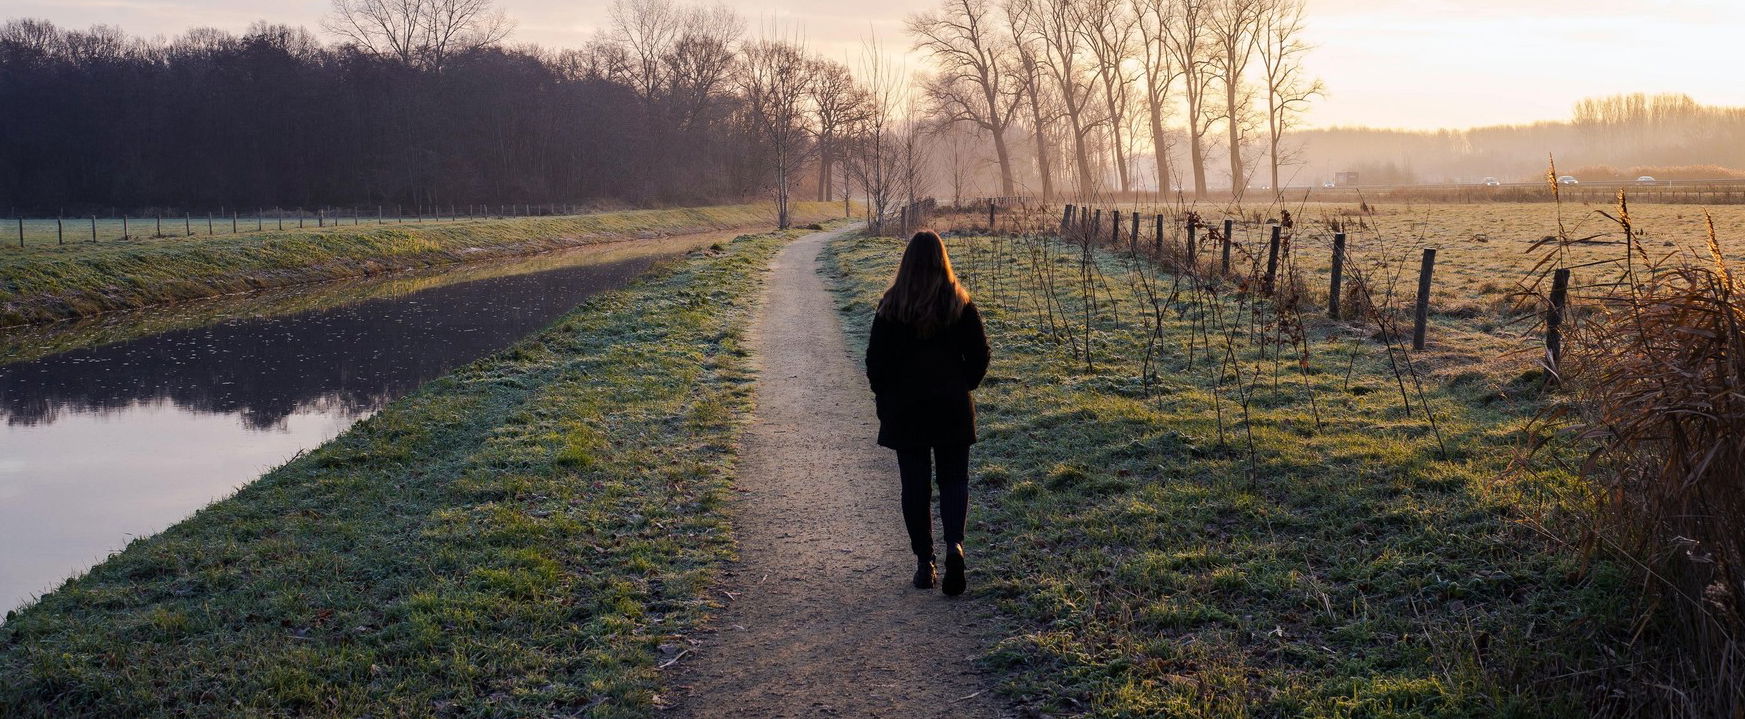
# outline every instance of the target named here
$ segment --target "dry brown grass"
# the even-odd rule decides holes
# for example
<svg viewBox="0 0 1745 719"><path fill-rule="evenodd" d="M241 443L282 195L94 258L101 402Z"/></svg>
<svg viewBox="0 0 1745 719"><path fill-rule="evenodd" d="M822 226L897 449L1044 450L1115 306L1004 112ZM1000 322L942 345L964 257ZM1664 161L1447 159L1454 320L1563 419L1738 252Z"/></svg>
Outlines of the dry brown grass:
<svg viewBox="0 0 1745 719"><path fill-rule="evenodd" d="M1570 400L1553 406L1544 415L1545 437L1569 437L1588 453L1579 468L1585 494L1576 505L1588 520L1579 544L1586 552L1616 558L1639 572L1644 601L1637 635L1653 669L1633 683L1650 688L1640 706L1657 714L1732 719L1745 715L1745 305L1745 287L1723 251L1714 224L1707 224L1702 250L1652 256L1638 239L1640 218L1621 193L1616 212L1608 215L1622 237L1624 254L1612 265L1621 279L1584 303L1588 311L1573 327L1559 373ZM1542 245L1545 271L1567 262L1568 235L1560 235Z"/></svg>

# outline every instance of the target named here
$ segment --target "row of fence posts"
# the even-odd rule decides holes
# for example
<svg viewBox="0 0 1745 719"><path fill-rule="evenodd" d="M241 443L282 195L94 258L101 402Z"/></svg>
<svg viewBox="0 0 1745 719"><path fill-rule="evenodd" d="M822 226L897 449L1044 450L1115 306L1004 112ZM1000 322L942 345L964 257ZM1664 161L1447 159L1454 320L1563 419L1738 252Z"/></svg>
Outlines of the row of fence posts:
<svg viewBox="0 0 1745 719"><path fill-rule="evenodd" d="M447 220L473 219L490 216L490 205L467 205L467 214L461 215L459 206L451 206ZM514 210L521 210L520 217L533 216L534 204L500 205L498 216L507 217L517 216ZM314 212L318 228L337 227L343 224L344 215L329 217L325 209ZM577 206L565 204L548 204L547 215L576 214ZM16 235L19 248L24 248L26 243L25 220L21 215L16 218ZM57 244L65 245L65 217L56 217ZM123 240L131 238L130 217L124 213L120 217ZM99 242L96 215L89 215L88 219L90 227L90 242ZM184 213L184 236L194 236L191 213ZM232 211L230 219L232 235L240 232L240 214ZM300 209L295 212L296 228L305 228L305 220L310 214ZM163 237L163 214L157 214L155 218L154 237ZM215 214L208 213L206 219L207 236L215 233ZM275 214L277 230L285 229L285 212L279 209ZM263 231L265 210L257 210L255 231ZM378 225L387 224L384 206L378 204L376 216ZM423 207L415 209L414 223L422 223L425 218ZM354 226L361 223L362 213L354 209L350 217ZM404 223L406 219L401 206L396 206L396 223ZM444 218L439 209L430 217L436 222Z"/></svg>
<svg viewBox="0 0 1745 719"><path fill-rule="evenodd" d="M1545 322L1546 367L1555 375L1562 357L1561 336L1571 272L1566 268L1555 269ZM1412 346L1415 351L1426 347L1430 299L1437 249L1425 248L1422 253L1414 315ZM1341 320L1342 283L1347 253L1347 237L1345 232L1336 232L1333 238L1327 311L1330 319ZM1079 223L1078 232L1083 237L1094 237L1100 233L1102 209L1093 210L1068 204L1064 209L1061 221L1061 235L1065 238L1074 234L1074 219ZM1282 227L1278 224L1269 224L1266 268L1262 283L1262 294L1271 295L1275 290L1282 240ZM1220 274L1229 274L1231 265L1231 249L1236 220L1227 218L1222 221ZM1197 224L1189 224L1185 229L1185 248L1190 271L1198 271ZM1162 254L1165 232L1165 215L1155 214L1153 253ZM1137 253L1141 214L1132 211L1128 242L1130 251ZM1112 239L1117 246L1122 238L1120 211L1112 211ZM989 226L993 227L994 205L989 203Z"/></svg>

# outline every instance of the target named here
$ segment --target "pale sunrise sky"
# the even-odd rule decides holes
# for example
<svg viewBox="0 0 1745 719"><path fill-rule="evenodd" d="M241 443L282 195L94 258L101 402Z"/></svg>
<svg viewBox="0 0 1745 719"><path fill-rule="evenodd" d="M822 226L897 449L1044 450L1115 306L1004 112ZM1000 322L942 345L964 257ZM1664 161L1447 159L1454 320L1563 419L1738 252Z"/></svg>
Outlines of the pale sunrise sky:
<svg viewBox="0 0 1745 719"><path fill-rule="evenodd" d="M1307 118L1311 124L1435 128L1564 119L1578 98L1625 92L1683 92L1706 104L1745 105L1745 81L1741 81L1736 50L1745 27L1744 0L1308 0L1310 40L1318 47L1307 60L1312 73L1325 81L1331 94L1316 103ZM317 32L330 0L2 0L0 18L37 17L75 28L105 22L139 35L173 35L200 24L239 32L255 19L304 25ZM812 48L853 64L869 31L896 50L907 46L900 22L907 14L933 6L937 0L744 0L726 3L746 17L754 30L774 23L801 30ZM498 0L518 24L511 41L554 46L578 46L605 24L607 0Z"/></svg>

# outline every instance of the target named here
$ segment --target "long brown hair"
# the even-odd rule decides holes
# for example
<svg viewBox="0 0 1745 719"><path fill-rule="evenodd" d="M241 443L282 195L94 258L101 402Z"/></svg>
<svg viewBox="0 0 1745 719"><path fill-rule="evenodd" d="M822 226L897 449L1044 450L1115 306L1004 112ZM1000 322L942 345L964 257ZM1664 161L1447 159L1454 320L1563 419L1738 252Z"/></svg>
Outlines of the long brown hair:
<svg viewBox="0 0 1745 719"><path fill-rule="evenodd" d="M920 231L909 241L894 279L878 305L877 315L909 325L921 336L928 336L956 321L970 302L970 295L955 276L945 245L934 231Z"/></svg>

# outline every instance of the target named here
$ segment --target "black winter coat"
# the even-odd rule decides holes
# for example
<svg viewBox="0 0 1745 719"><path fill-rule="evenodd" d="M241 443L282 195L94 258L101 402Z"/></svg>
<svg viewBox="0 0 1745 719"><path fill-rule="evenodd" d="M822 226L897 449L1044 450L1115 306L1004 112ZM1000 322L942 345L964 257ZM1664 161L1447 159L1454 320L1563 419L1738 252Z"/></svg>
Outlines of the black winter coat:
<svg viewBox="0 0 1745 719"><path fill-rule="evenodd" d="M880 425L877 444L896 449L972 444L976 439L974 405L970 394L982 381L990 363L990 348L979 313L973 303L966 306L957 322L927 338L920 337L909 325L875 315L870 334L865 364L867 375L874 393Z"/></svg>

